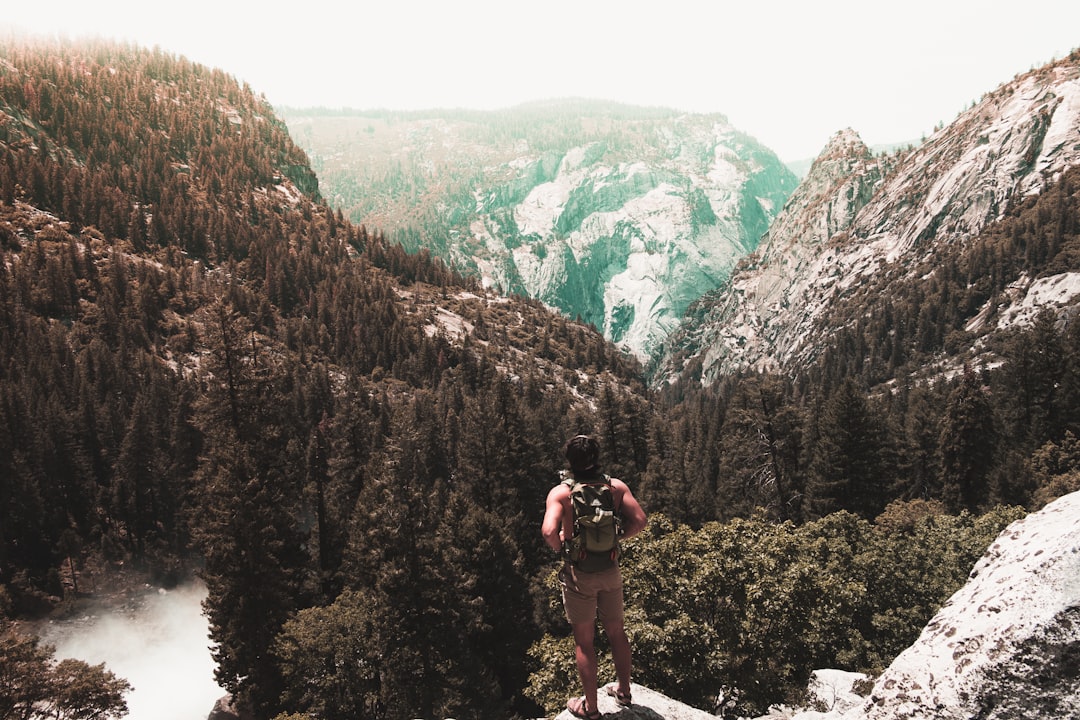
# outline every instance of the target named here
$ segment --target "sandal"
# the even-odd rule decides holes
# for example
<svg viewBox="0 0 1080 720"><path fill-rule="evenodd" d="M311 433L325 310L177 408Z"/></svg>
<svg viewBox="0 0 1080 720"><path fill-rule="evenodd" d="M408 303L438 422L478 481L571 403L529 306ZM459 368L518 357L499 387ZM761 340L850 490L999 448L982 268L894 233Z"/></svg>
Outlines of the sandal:
<svg viewBox="0 0 1080 720"><path fill-rule="evenodd" d="M567 704L567 710L576 717L588 720L599 720L603 716L598 710L588 711L586 704L586 699L583 695L582 697L570 700Z"/></svg>
<svg viewBox="0 0 1080 720"><path fill-rule="evenodd" d="M624 707L628 707L632 705L632 698L630 690L624 693L619 689L617 684L613 683L605 687L607 694L615 698L617 705Z"/></svg>

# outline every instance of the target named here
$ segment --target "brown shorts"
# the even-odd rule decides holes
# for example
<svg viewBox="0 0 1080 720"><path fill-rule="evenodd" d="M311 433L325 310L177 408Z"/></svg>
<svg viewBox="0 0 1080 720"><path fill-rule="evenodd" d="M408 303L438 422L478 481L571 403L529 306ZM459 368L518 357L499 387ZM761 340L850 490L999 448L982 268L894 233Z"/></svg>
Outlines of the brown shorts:
<svg viewBox="0 0 1080 720"><path fill-rule="evenodd" d="M601 622L622 622L624 617L623 587L620 569L617 565L607 570L595 573L578 572L571 564L566 564L559 574L565 612L568 620L572 624L595 621L598 617Z"/></svg>

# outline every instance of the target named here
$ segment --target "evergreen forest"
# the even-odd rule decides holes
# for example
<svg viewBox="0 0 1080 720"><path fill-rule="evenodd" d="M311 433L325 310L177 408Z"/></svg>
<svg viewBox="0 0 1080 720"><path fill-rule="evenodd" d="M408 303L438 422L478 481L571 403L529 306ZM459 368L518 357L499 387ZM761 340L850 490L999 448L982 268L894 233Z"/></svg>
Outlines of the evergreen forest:
<svg viewBox="0 0 1080 720"><path fill-rule="evenodd" d="M745 715L797 697L815 667L879 671L910 643L1007 523L1080 485L1080 324L1046 310L1029 328L983 336L980 354L967 356L974 313L1017 277L1080 270L1079 175L1067 175L961 249L923 284L847 300L823 331L816 362L781 374L746 373L705 387L693 373L660 389L591 326L559 316L534 300L494 294L425 251L407 252L377 229L355 224L322 199L310 164L263 96L225 73L162 51L121 44L4 38L0 51L0 718L122 716L124 681L104 669L57 660L14 622L53 614L119 583L204 581L216 678L259 719L531 718L558 710L577 687L572 648L553 575L558 563L539 537L545 496L558 479L565 439L583 431L599 438L605 471L628 482L651 517L648 529L623 548L629 630L635 650L635 681L700 708ZM72 698L73 675L101 693Z"/></svg>

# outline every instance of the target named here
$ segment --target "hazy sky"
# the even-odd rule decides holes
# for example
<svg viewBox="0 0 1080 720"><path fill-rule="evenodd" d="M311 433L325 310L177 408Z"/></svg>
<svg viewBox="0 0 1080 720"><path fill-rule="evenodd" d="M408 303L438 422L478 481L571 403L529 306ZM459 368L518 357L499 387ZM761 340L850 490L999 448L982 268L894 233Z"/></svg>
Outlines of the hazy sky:
<svg viewBox="0 0 1080 720"><path fill-rule="evenodd" d="M718 112L789 161L816 156L834 132L852 126L869 145L920 139L1005 81L1080 47L1080 3L1075 0L906 0L895 4L862 0L649 0L544 0L536 3L513 0L313 0L285 3L214 0L151 2L144 0L12 1L2 15L10 22L32 32L68 35L101 35L161 48L233 74L276 105L406 109L442 107L501 108L528 101L570 96L591 97L700 112Z"/></svg>

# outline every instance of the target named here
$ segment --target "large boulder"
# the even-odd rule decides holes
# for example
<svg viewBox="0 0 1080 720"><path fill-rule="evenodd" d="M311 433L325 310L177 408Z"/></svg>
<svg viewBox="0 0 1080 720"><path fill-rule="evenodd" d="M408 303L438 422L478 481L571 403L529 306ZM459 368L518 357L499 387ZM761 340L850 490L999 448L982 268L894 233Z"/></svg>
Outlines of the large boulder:
<svg viewBox="0 0 1080 720"><path fill-rule="evenodd" d="M620 707L601 687L598 699L598 708L606 720L715 720L715 716L702 710L693 708L640 685L631 684L633 703L630 707ZM564 710L554 720L577 720L568 710Z"/></svg>
<svg viewBox="0 0 1080 720"><path fill-rule="evenodd" d="M902 653L878 679L868 699L859 707L842 714L843 720L893 720L915 718L926 720L1015 720L1019 718L1080 718L1080 493L1073 493L1010 525L975 566L968 581L926 626L917 642Z"/></svg>
<svg viewBox="0 0 1080 720"><path fill-rule="evenodd" d="M231 695L225 695L217 700L213 708L208 716L207 720L254 720L254 716L250 713L236 706Z"/></svg>

